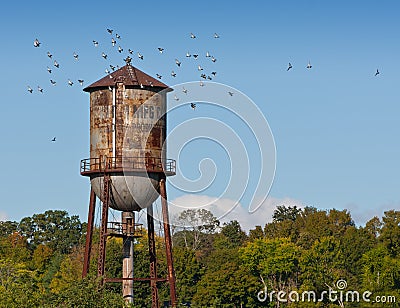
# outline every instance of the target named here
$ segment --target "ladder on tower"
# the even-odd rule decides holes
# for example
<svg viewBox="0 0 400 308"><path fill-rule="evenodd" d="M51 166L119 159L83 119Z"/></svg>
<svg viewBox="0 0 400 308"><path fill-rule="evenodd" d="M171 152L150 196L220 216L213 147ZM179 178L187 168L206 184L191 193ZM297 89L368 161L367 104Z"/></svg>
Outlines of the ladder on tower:
<svg viewBox="0 0 400 308"><path fill-rule="evenodd" d="M100 238L99 248L98 267L98 277L104 278L105 268L106 249L107 231L108 219L108 215L110 196L110 186L111 182L110 175L104 172L103 181L103 196L102 215L101 219ZM102 281L103 283L103 278Z"/></svg>

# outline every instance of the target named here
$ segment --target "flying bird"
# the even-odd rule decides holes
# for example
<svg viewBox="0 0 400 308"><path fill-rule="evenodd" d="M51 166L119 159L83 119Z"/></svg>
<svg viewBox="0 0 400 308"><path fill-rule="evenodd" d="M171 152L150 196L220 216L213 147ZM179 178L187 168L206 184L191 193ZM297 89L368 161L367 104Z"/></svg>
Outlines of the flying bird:
<svg viewBox="0 0 400 308"><path fill-rule="evenodd" d="M75 52L74 51L73 56L76 60L78 60L78 56L79 57L77 53Z"/></svg>
<svg viewBox="0 0 400 308"><path fill-rule="evenodd" d="M175 94L174 99L174 100L179 101L179 99Z"/></svg>
<svg viewBox="0 0 400 308"><path fill-rule="evenodd" d="M201 80L199 84L202 88L204 85L204 84Z"/></svg>
<svg viewBox="0 0 400 308"><path fill-rule="evenodd" d="M40 43L41 44L37 38L34 40L33 46L34 44L34 47L40 47Z"/></svg>
<svg viewBox="0 0 400 308"><path fill-rule="evenodd" d="M199 65L198 66L198 70L201 71L204 69Z"/></svg>
<svg viewBox="0 0 400 308"><path fill-rule="evenodd" d="M68 78L68 83L71 87L73 84L73 82L69 79Z"/></svg>
<svg viewBox="0 0 400 308"><path fill-rule="evenodd" d="M219 38L220 36L216 33L214 33L214 38Z"/></svg>
<svg viewBox="0 0 400 308"><path fill-rule="evenodd" d="M47 66L47 71L50 73L53 71L48 67Z"/></svg>
<svg viewBox="0 0 400 308"><path fill-rule="evenodd" d="M156 73L157 78L161 79L162 77L160 74Z"/></svg>
<svg viewBox="0 0 400 308"><path fill-rule="evenodd" d="M194 59L196 59L197 61L198 55L199 54L193 54Z"/></svg>
<svg viewBox="0 0 400 308"><path fill-rule="evenodd" d="M32 93L33 91L33 90L29 85L28 87L28 92Z"/></svg>
<svg viewBox="0 0 400 308"><path fill-rule="evenodd" d="M102 57L105 59L107 59L107 55L103 52L102 53Z"/></svg>
<svg viewBox="0 0 400 308"><path fill-rule="evenodd" d="M54 138L50 140L53 142L57 141L56 140L56 137L52 137Z"/></svg>
<svg viewBox="0 0 400 308"><path fill-rule="evenodd" d="M212 56L211 61L215 63L217 60L214 56Z"/></svg>
<svg viewBox="0 0 400 308"><path fill-rule="evenodd" d="M206 57L211 57L210 53L207 51L206 53Z"/></svg>
<svg viewBox="0 0 400 308"><path fill-rule="evenodd" d="M56 81L52 80L51 78L50 81L52 85L56 85Z"/></svg>
<svg viewBox="0 0 400 308"><path fill-rule="evenodd" d="M293 68L292 67L291 63L290 62L288 65L287 71L288 71Z"/></svg>
<svg viewBox="0 0 400 308"><path fill-rule="evenodd" d="M196 107L196 104L195 103L191 103L190 106L194 111Z"/></svg>
<svg viewBox="0 0 400 308"><path fill-rule="evenodd" d="M52 54L49 52L47 52L47 56L51 59L52 58Z"/></svg>
<svg viewBox="0 0 400 308"><path fill-rule="evenodd" d="M188 91L186 91L188 90L183 87L182 92L186 94L187 94Z"/></svg>
<svg viewBox="0 0 400 308"><path fill-rule="evenodd" d="M207 76L208 81L209 80L212 80L212 77L211 76Z"/></svg>
<svg viewBox="0 0 400 308"><path fill-rule="evenodd" d="M374 76L378 76L376 75L380 74L379 70L377 69Z"/></svg>
<svg viewBox="0 0 400 308"><path fill-rule="evenodd" d="M312 67L311 62L310 64L310 60L307 65L307 69L311 69Z"/></svg>
<svg viewBox="0 0 400 308"><path fill-rule="evenodd" d="M176 73L173 71L172 70L171 75L172 77L176 77Z"/></svg>
<svg viewBox="0 0 400 308"><path fill-rule="evenodd" d="M119 39L121 39L121 36L118 34L116 34L116 38Z"/></svg>
<svg viewBox="0 0 400 308"><path fill-rule="evenodd" d="M190 38L195 39L196 37L197 36L192 33L190 33Z"/></svg>
<svg viewBox="0 0 400 308"><path fill-rule="evenodd" d="M206 73L205 75L204 73L200 75L201 78L206 79L207 78Z"/></svg>
<svg viewBox="0 0 400 308"><path fill-rule="evenodd" d="M213 71L214 72L211 72L212 75L216 76L217 72Z"/></svg>
<svg viewBox="0 0 400 308"><path fill-rule="evenodd" d="M191 57L191 55L188 51L186 54L186 57Z"/></svg>
<svg viewBox="0 0 400 308"><path fill-rule="evenodd" d="M175 63L176 63L179 68L181 64L181 63L178 59L175 59Z"/></svg>
<svg viewBox="0 0 400 308"><path fill-rule="evenodd" d="M111 41L113 48L115 46L116 42L114 38L113 37Z"/></svg>
<svg viewBox="0 0 400 308"><path fill-rule="evenodd" d="M164 49L165 48L159 47L158 46L158 51L161 53L163 53Z"/></svg>
<svg viewBox="0 0 400 308"><path fill-rule="evenodd" d="M115 70L115 66L114 66L110 64L110 68L112 69L113 72Z"/></svg>
<svg viewBox="0 0 400 308"><path fill-rule="evenodd" d="M106 74L109 74L110 72L107 68L105 71Z"/></svg>
<svg viewBox="0 0 400 308"><path fill-rule="evenodd" d="M140 59L143 60L143 58L144 58L142 54L141 55L139 51L137 54Z"/></svg>
<svg viewBox="0 0 400 308"><path fill-rule="evenodd" d="M38 87L38 91L42 93L43 93L43 87L42 89L39 85Z"/></svg>
<svg viewBox="0 0 400 308"><path fill-rule="evenodd" d="M108 28L107 27L107 32L110 34L112 34L113 30Z"/></svg>
<svg viewBox="0 0 400 308"><path fill-rule="evenodd" d="M120 46L118 46L118 51L120 54L123 50L124 49Z"/></svg>
<svg viewBox="0 0 400 308"><path fill-rule="evenodd" d="M93 43L95 47L97 47L99 43L97 42L99 41L93 40Z"/></svg>
<svg viewBox="0 0 400 308"><path fill-rule="evenodd" d="M230 91L228 91L228 94L231 96L233 96L234 93Z"/></svg>
<svg viewBox="0 0 400 308"><path fill-rule="evenodd" d="M84 80L82 79L78 79L78 84L79 82L81 86L83 86Z"/></svg>
<svg viewBox="0 0 400 308"><path fill-rule="evenodd" d="M59 64L55 59L54 61L54 66L58 68L59 68Z"/></svg>

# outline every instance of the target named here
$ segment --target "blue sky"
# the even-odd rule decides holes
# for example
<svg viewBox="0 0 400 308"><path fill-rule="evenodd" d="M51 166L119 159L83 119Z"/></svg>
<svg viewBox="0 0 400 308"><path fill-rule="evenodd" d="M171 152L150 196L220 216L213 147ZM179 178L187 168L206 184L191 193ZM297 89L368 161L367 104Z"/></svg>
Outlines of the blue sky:
<svg viewBox="0 0 400 308"><path fill-rule="evenodd" d="M145 55L142 62L134 56L133 65L151 75L162 74L164 82L170 85L198 80L198 73L193 63L184 62L187 50L203 55L207 50L217 58L217 63L202 62L206 70L217 70L216 82L225 84L242 92L254 102L268 121L276 143L276 172L270 195L278 203L288 199L319 208L349 209L357 223L362 224L375 215L381 216L384 210L400 209L399 180L400 135L398 78L400 46L398 39L399 19L399 5L396 1L291 1L197 2L129 2L117 5L97 0L96 4L42 1L40 5L32 3L10 2L2 6L0 24L3 31L3 42L0 54L2 61L0 80L2 94L1 153L2 168L0 213L3 219L15 220L51 209L64 209L86 221L90 182L79 175L79 160L89 156L89 97L76 82L78 78L84 79L87 85L103 77L109 63L122 66L128 47ZM203 194L214 198L226 181L226 152L203 141L182 151L182 169L189 178L198 176L198 165L202 158L214 155L215 164L220 162L220 181ZM170 115L169 129L172 129L194 115L188 107ZM195 112L196 117L213 114L219 121L227 118L223 112L200 105ZM237 133L250 142L248 150L251 161L258 162L256 148L242 126L237 125ZM121 35L122 56L112 47L107 27ZM49 50L60 63L60 69L55 68L46 54ZM171 200L184 197L183 193L171 189L168 194ZM174 63L175 57L183 60L180 72ZM243 206L248 206L251 190L241 202ZM35 37L43 43L39 48L32 47ZM179 73L176 79L169 76L172 68ZM103 51L110 55L107 62L100 56ZM58 84L52 88L49 79L54 77ZM76 81L72 88L66 84L69 78ZM38 84L44 88L44 94L36 92ZM166 49L161 56L156 49L161 46ZM249 183L250 191L255 185L252 176ZM197 35L195 41L189 38L191 31ZM79 61L73 59L73 52L79 53ZM290 71L285 71L289 62L294 66ZM313 66L310 70L305 69L309 60ZM53 69L51 76L46 70L47 65ZM235 129L235 121L225 120ZM219 39L212 38L215 31L220 35ZM96 49L91 40L100 41ZM28 94L27 84L35 90ZM49 142L56 135L57 143ZM381 74L373 76L378 68Z"/></svg>

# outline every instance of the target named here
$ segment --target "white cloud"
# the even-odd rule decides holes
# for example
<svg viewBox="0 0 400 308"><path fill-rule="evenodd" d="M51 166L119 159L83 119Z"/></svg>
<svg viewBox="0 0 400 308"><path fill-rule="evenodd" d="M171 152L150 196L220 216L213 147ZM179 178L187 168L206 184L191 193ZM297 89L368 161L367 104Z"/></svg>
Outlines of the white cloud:
<svg viewBox="0 0 400 308"><path fill-rule="evenodd" d="M264 227L265 224L272 221L272 216L276 207L280 205L291 206L297 205L295 206L302 208L303 204L299 201L291 198L282 198L282 199L270 197L266 198L255 212L250 213L247 208L234 200L225 198L218 198L205 195L185 195L169 201L169 211L172 223L173 222L173 218L179 215L179 213L187 209L196 209L203 208L210 211L222 222L228 222L233 220L237 220L246 232L258 225Z"/></svg>
<svg viewBox="0 0 400 308"><path fill-rule="evenodd" d="M7 221L8 219L8 217L6 213L5 212L1 212L0 210L0 221Z"/></svg>

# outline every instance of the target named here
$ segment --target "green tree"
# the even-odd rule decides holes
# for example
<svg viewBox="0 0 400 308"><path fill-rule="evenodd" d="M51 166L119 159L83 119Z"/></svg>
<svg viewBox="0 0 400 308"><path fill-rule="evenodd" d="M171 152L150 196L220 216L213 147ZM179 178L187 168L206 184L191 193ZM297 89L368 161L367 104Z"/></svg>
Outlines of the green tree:
<svg viewBox="0 0 400 308"><path fill-rule="evenodd" d="M292 206L279 205L275 210L272 217L274 222L280 222L286 220L296 221L297 217L302 213L301 209L296 206L290 207Z"/></svg>
<svg viewBox="0 0 400 308"><path fill-rule="evenodd" d="M31 217L26 217L22 219L18 225L18 231L25 237L26 237L33 250L40 244L45 244L55 251L62 253L68 253L72 247L75 247L79 242L82 232L82 224L79 219L79 217L74 215L70 217L66 211L56 210L49 210L42 214L35 214Z"/></svg>

